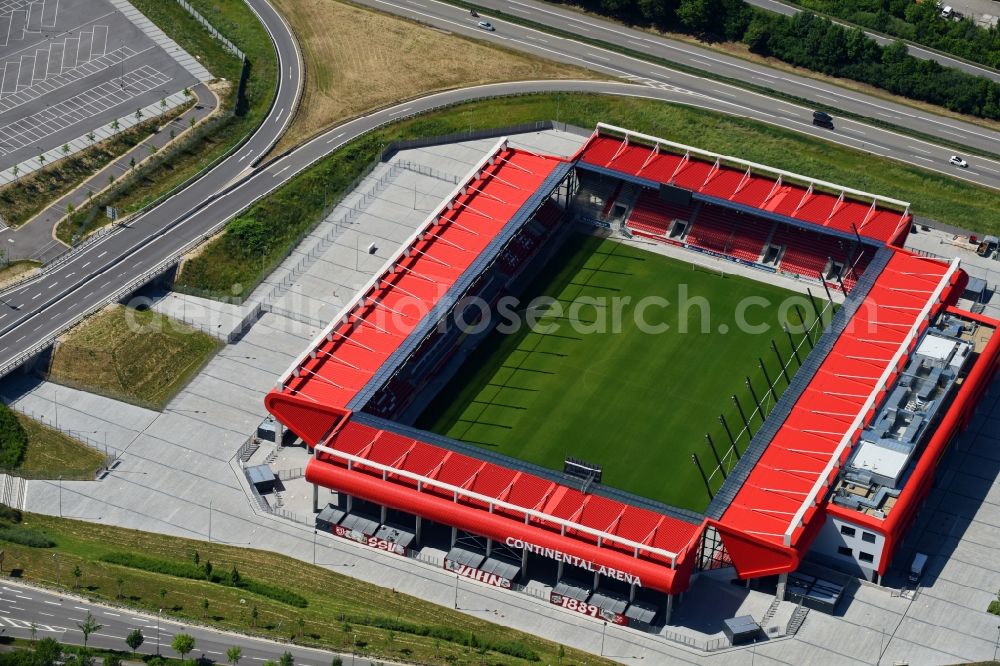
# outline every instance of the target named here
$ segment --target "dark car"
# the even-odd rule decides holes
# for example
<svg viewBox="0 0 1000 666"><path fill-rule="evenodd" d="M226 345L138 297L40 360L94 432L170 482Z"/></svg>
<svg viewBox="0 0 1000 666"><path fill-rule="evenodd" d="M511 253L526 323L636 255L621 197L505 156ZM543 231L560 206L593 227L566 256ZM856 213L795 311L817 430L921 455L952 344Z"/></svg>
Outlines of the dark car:
<svg viewBox="0 0 1000 666"><path fill-rule="evenodd" d="M813 111L813 124L822 127L830 129L834 129L833 121L833 117L822 111Z"/></svg>

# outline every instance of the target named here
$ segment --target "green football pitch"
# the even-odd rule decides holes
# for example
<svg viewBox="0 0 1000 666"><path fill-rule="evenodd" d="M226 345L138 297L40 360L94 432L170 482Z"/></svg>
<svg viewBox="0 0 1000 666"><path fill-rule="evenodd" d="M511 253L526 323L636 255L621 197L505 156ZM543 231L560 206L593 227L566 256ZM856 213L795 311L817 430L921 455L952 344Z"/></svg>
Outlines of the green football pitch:
<svg viewBox="0 0 1000 666"><path fill-rule="evenodd" d="M532 308L539 321L535 327L491 332L419 418L417 426L561 472L567 455L603 466L603 484L700 513L707 507L708 493L690 454L696 453L708 474L717 464L704 436L710 432L721 455L730 444L718 418L724 412L735 435L744 426L730 396L738 394L753 429L761 423L750 415L755 407L744 380L750 375L761 401L768 399L758 360L763 358L771 380L780 381L781 370L771 345L774 339L789 356L789 342L781 326L782 304L793 292L738 276L725 275L610 240L575 232L523 294L516 312L523 321L532 298L550 295L564 307ZM745 322L769 329L765 332L744 332L736 324L742 302ZM721 473L710 479L714 492L722 482ZM801 306L789 318L797 324L805 306Z"/></svg>

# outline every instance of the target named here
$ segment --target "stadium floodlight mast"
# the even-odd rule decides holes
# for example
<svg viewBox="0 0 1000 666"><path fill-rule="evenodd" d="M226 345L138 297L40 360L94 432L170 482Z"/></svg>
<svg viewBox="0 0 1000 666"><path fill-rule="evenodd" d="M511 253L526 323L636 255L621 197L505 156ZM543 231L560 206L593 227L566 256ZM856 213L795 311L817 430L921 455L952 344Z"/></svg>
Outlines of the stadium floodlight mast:
<svg viewBox="0 0 1000 666"><path fill-rule="evenodd" d="M839 468L846 449L853 444L855 433L860 431L864 419L868 411L873 408L878 394L888 384L889 378L898 366L903 356L908 353L909 346L920 332L922 324L929 319L931 311L940 300L944 290L959 267L960 259L956 256L951 261L924 305L920 310L909 330L864 402L860 407L852 423L846 428L845 432L822 472L818 474L816 480L790 521L783 535L784 546L790 547L793 533L803 524L805 514L809 509L817 504L820 492L826 487L826 483Z"/></svg>

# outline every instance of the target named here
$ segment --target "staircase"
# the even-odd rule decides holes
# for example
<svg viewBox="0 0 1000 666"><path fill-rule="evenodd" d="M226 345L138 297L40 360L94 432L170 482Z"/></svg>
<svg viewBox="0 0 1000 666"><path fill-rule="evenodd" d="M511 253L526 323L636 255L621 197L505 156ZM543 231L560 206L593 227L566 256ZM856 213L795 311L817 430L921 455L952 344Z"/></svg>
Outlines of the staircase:
<svg viewBox="0 0 1000 666"><path fill-rule="evenodd" d="M245 463L249 461L249 460L259 448L259 443L256 438L252 438L243 448L240 455L241 462Z"/></svg>
<svg viewBox="0 0 1000 666"><path fill-rule="evenodd" d="M19 510L24 508L25 484L25 479L7 474L0 474L0 502L8 506Z"/></svg>
<svg viewBox="0 0 1000 666"><path fill-rule="evenodd" d="M761 628L764 629L774 616L781 604L781 602L778 598L774 599L765 613L760 623Z"/></svg>
<svg viewBox="0 0 1000 666"><path fill-rule="evenodd" d="M809 612L809 609L804 607L800 603L793 612L793 613L786 630L786 635L790 636L794 636L800 628Z"/></svg>

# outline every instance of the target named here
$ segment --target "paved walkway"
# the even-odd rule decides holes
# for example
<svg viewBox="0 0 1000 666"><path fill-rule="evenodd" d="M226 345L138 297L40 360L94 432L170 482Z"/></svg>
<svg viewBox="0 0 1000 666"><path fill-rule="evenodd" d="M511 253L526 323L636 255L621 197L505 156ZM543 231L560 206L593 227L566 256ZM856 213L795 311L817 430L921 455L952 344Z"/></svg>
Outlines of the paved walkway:
<svg viewBox="0 0 1000 666"><path fill-rule="evenodd" d="M151 156L150 146L155 146L158 152L171 141L170 134L172 129L178 138L189 129L192 117L199 124L215 110L218 100L205 84L199 84L190 90L197 103L181 115L91 176L73 190L61 197L20 227L0 230L0 241L12 259L31 258L46 263L67 250L67 246L55 238L55 227L66 214L67 204L72 203L75 209L87 203L91 191L95 195L109 187L108 176L113 174L116 180L130 170L130 160L135 158L137 165Z"/></svg>

